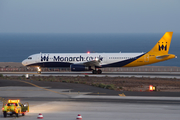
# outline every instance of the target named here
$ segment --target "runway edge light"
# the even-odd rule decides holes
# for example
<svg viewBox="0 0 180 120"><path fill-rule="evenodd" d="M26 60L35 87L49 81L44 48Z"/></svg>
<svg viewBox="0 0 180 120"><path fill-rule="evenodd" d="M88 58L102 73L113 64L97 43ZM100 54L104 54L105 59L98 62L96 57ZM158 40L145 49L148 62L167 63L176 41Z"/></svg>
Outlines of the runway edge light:
<svg viewBox="0 0 180 120"><path fill-rule="evenodd" d="M150 85L149 86L149 91L156 91L156 86Z"/></svg>
<svg viewBox="0 0 180 120"><path fill-rule="evenodd" d="M29 74L26 74L26 79L29 79Z"/></svg>

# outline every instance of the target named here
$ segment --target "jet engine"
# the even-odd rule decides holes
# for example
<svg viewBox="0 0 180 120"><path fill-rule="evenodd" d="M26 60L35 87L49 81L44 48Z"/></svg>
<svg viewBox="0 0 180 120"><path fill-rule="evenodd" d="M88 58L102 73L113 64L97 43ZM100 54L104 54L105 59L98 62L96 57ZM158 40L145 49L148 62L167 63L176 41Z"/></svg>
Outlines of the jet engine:
<svg viewBox="0 0 180 120"><path fill-rule="evenodd" d="M90 71L92 69L89 67L87 67L83 65L73 64L71 64L70 67L71 71Z"/></svg>

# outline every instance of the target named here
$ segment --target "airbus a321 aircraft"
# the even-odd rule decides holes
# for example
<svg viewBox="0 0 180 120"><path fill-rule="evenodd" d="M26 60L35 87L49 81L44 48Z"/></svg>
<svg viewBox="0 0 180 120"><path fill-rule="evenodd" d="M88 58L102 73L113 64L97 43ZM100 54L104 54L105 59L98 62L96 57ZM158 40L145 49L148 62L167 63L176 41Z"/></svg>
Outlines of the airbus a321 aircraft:
<svg viewBox="0 0 180 120"><path fill-rule="evenodd" d="M171 59L177 57L173 54L168 54L169 49L173 32L166 32L163 36L157 43L149 52L143 53L88 53L44 53L34 54L30 56L22 62L23 65L29 67L37 67L38 69L38 73L41 73L41 68L45 67L49 68L62 67L70 67L71 71L92 71L93 74L101 74L102 72L100 68L111 67L133 67L151 64Z"/></svg>

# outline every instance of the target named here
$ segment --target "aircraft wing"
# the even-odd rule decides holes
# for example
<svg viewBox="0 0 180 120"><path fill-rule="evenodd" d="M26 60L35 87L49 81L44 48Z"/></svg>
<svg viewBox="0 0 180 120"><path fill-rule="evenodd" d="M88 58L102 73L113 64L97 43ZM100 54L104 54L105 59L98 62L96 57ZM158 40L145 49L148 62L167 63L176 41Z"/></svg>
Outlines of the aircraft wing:
<svg viewBox="0 0 180 120"><path fill-rule="evenodd" d="M90 61L83 63L83 65L88 66L98 66L99 67L100 66L100 62L95 60L91 60L93 61Z"/></svg>
<svg viewBox="0 0 180 120"><path fill-rule="evenodd" d="M82 65L87 66L96 66L100 67L101 66L100 63L101 62L103 58L98 58L100 59L91 60L86 62L78 63L76 63Z"/></svg>

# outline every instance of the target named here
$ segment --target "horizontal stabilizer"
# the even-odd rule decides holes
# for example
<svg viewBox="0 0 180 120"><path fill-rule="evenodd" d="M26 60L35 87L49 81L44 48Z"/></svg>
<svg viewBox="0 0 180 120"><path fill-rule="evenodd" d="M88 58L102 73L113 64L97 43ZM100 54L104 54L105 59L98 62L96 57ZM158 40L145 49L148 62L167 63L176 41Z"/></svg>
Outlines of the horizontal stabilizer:
<svg viewBox="0 0 180 120"><path fill-rule="evenodd" d="M156 59L162 59L169 56L170 55L164 55L160 56L156 56Z"/></svg>

